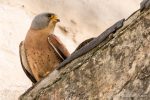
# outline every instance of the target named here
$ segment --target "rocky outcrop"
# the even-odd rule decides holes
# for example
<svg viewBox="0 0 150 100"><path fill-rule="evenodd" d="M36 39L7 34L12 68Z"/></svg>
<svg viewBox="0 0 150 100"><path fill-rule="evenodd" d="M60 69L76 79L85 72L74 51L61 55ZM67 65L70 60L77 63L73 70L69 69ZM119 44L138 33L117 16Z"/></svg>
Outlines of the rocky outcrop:
<svg viewBox="0 0 150 100"><path fill-rule="evenodd" d="M141 5L141 9L132 14L129 18L125 20L122 27L111 34L105 40L101 42L94 48L87 53L75 59L64 66L60 70L56 70L44 79L32 87L25 93L20 97L20 100L33 100L31 99L41 100L88 100L86 99L93 100L149 100L150 98L150 17L149 0L145 0Z"/></svg>

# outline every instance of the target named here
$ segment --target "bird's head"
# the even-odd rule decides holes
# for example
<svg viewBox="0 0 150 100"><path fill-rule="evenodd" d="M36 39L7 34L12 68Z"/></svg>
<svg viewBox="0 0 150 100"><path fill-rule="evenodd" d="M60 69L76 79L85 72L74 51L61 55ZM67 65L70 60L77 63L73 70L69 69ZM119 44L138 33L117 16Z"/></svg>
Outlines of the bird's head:
<svg viewBox="0 0 150 100"><path fill-rule="evenodd" d="M36 16L35 17L32 22L31 27L31 29L40 30L46 29L49 30L53 30L55 26L56 23L60 21L54 13L43 13L41 14L40 14Z"/></svg>

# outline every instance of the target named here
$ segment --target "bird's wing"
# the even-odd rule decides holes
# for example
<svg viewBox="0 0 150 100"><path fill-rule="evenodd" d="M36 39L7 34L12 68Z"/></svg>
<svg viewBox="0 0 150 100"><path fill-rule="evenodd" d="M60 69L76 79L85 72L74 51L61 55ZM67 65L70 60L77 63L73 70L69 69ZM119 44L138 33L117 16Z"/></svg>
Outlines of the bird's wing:
<svg viewBox="0 0 150 100"><path fill-rule="evenodd" d="M84 41L77 47L75 51L79 50L81 48L87 44L95 38L90 38Z"/></svg>
<svg viewBox="0 0 150 100"><path fill-rule="evenodd" d="M62 59L63 60L65 60L69 55L70 57L70 54L67 49L57 36L53 35L55 34L50 34L48 38L48 41L51 46L52 46L55 51Z"/></svg>
<svg viewBox="0 0 150 100"><path fill-rule="evenodd" d="M36 83L37 82L33 75L31 70L28 64L27 60L24 46L23 41L22 41L19 46L19 51L21 64L24 71L28 78L34 83Z"/></svg>

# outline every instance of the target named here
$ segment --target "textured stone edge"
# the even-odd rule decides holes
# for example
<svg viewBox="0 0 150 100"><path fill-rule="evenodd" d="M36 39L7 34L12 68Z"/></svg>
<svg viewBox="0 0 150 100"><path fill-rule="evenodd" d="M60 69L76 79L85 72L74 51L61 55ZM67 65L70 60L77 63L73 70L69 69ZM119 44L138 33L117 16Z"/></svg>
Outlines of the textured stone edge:
<svg viewBox="0 0 150 100"><path fill-rule="evenodd" d="M35 95L34 92L38 91L43 88L45 88L52 85L61 79L60 76L59 72L56 70L55 70L45 78L35 84L31 87L17 99L22 100L22 98L25 100L32 100L33 97L36 97L36 93ZM27 96L30 91L30 94L29 95L31 96L25 97L26 94ZM31 94L33 95L30 95Z"/></svg>
<svg viewBox="0 0 150 100"><path fill-rule="evenodd" d="M143 0L140 4L140 10L142 13L142 11L150 8L150 0Z"/></svg>
<svg viewBox="0 0 150 100"><path fill-rule="evenodd" d="M81 48L78 50L72 53L70 57L69 57L58 66L57 70L61 69L63 67L67 64L74 60L75 59L85 54L93 49L105 40L109 35L114 33L123 26L123 21L124 23L125 19L121 19L121 20L117 22L101 34L96 38L94 39L86 45Z"/></svg>

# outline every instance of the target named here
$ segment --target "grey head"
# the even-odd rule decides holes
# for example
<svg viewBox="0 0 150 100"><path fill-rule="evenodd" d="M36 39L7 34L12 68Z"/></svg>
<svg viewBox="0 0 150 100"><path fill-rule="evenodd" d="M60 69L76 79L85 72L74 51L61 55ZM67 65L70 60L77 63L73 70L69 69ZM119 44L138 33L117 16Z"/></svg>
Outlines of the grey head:
<svg viewBox="0 0 150 100"><path fill-rule="evenodd" d="M32 22L31 27L32 29L42 29L48 26L51 20L53 20L54 19L54 17L51 16L56 16L54 13L43 13L36 16L35 17ZM56 17L55 18L56 18Z"/></svg>

